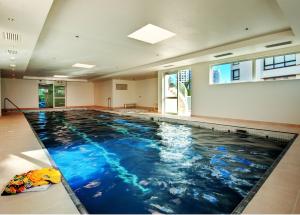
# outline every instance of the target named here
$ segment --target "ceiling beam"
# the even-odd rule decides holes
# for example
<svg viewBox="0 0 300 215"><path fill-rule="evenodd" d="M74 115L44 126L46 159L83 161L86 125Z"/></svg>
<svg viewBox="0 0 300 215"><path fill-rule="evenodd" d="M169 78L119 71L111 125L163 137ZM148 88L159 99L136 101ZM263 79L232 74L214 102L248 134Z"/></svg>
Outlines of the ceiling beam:
<svg viewBox="0 0 300 215"><path fill-rule="evenodd" d="M290 25L295 35L297 40L300 41L300 26L299 22L300 18L300 11L299 13L300 5L300 1L298 0L277 0L279 6L284 14Z"/></svg>

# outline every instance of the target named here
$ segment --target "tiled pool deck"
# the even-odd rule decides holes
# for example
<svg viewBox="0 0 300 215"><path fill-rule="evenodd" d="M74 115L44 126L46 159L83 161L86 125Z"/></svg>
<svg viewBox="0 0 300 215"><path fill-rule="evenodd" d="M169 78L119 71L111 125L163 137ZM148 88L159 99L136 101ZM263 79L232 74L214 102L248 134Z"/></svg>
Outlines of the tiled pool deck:
<svg viewBox="0 0 300 215"><path fill-rule="evenodd" d="M30 170L49 166L51 165L46 153L39 143L23 114L19 113L14 113L0 117L0 182L1 192L6 183L16 174L19 174ZM78 214L79 212L71 199L63 184L61 183L56 185L51 186L47 191L26 193L12 196L0 196L0 213L37 213L41 214L50 213L67 213Z"/></svg>
<svg viewBox="0 0 300 215"><path fill-rule="evenodd" d="M51 165L46 153L36 138L23 114L17 113L0 116L0 187L2 189L9 179L16 174L28 171L29 170ZM300 135L297 138L268 178L242 213L300 213ZM39 192L35 192L13 196L0 197L0 213L79 213L63 184L58 184L50 187L47 191ZM300 125L294 125L237 120L203 117L191 117L165 116L155 113L139 113L134 115L156 117L166 117L173 120L185 120L206 123L211 123L277 131L295 133L300 134ZM92 108L98 110L100 108Z"/></svg>

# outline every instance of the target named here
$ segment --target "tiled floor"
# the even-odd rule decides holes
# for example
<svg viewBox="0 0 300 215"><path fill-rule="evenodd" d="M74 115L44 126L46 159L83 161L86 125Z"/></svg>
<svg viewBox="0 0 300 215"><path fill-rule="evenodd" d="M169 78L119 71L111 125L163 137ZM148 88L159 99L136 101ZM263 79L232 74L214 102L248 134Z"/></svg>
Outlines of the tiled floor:
<svg viewBox="0 0 300 215"><path fill-rule="evenodd" d="M0 117L0 186L1 192L6 183L16 174L23 173L33 169L50 166L50 161L41 147L25 118L23 114L15 113ZM26 193L12 196L0 196L0 213L73 213L78 214L78 211L73 202L69 196L62 183L51 186L47 191Z"/></svg>
<svg viewBox="0 0 300 215"><path fill-rule="evenodd" d="M245 209L243 213L300 213L300 137L298 137L269 177ZM26 120L22 114L10 114L12 115L0 117L0 186L2 187L14 174L24 172L30 169L37 168L49 165L49 161L30 128ZM7 197L0 197L0 213L79 213L67 193L62 184L51 186L49 190L42 192L30 193ZM180 117L176 116L162 115L155 113L138 113L156 116L174 118L182 120L190 120L204 122L247 127L285 132L300 133L300 125L292 125L227 119L222 119L206 117Z"/></svg>

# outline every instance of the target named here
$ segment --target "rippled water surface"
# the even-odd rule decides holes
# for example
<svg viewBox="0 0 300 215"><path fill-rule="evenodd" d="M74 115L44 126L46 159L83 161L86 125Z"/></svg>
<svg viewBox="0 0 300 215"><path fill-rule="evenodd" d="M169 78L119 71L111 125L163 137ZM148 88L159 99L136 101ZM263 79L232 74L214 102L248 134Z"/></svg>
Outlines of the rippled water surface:
<svg viewBox="0 0 300 215"><path fill-rule="evenodd" d="M207 129L195 128L183 125L151 121L94 111L67 111L63 112L43 112L26 114L27 118L48 150L51 156L78 197L90 213L228 213L232 212L238 204L258 181L282 151L283 147L269 140L252 136L241 136L234 134L215 132Z"/></svg>

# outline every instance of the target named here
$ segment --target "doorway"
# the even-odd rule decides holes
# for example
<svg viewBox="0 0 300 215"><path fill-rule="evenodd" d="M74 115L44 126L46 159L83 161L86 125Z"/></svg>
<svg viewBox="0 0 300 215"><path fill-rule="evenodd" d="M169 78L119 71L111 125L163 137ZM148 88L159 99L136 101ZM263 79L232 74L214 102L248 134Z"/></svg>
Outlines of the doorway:
<svg viewBox="0 0 300 215"><path fill-rule="evenodd" d="M65 85L47 84L39 84L38 90L39 100L39 108L50 108L65 107Z"/></svg>
<svg viewBox="0 0 300 215"><path fill-rule="evenodd" d="M53 108L53 84L39 84L38 90L39 100L39 108Z"/></svg>
<svg viewBox="0 0 300 215"><path fill-rule="evenodd" d="M165 73L164 78L164 112L168 114L175 114L183 116L190 116L191 114L191 71L190 69L186 69L184 70L177 71L175 72Z"/></svg>

